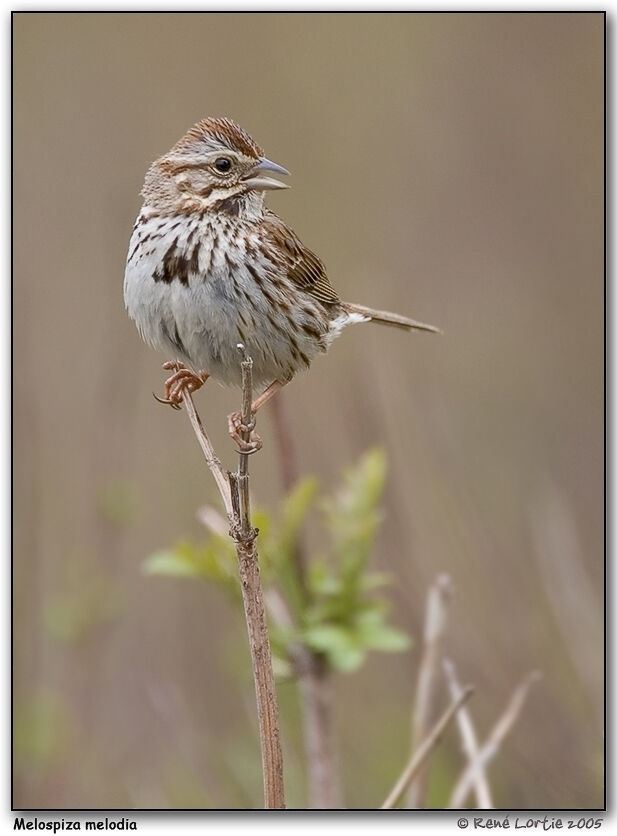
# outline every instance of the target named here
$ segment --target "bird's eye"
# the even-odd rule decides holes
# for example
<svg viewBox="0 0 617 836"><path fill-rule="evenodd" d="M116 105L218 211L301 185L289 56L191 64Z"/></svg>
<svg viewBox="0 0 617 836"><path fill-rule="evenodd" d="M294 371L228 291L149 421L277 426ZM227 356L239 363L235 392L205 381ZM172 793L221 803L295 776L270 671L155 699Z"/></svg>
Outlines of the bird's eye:
<svg viewBox="0 0 617 836"><path fill-rule="evenodd" d="M214 164L217 171L221 173L228 173L232 166L231 160L226 157L220 157L216 159Z"/></svg>

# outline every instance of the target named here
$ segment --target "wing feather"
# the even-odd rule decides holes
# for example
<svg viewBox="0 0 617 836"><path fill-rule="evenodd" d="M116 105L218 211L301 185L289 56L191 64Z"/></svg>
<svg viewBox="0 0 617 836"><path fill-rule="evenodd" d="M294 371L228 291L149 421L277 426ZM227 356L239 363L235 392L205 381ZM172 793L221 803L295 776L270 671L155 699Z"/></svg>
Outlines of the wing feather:
<svg viewBox="0 0 617 836"><path fill-rule="evenodd" d="M338 304L340 300L338 295L329 282L324 265L317 255L307 248L303 244L290 227L275 214L267 211L262 222L267 235L271 238L272 247L281 254L282 260L288 276L301 290L309 293L322 303L331 304Z"/></svg>

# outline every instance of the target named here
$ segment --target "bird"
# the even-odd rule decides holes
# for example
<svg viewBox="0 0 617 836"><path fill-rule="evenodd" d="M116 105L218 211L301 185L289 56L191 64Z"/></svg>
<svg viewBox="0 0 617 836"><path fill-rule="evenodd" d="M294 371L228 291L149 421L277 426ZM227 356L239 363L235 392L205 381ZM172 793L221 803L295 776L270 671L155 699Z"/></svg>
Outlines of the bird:
<svg viewBox="0 0 617 836"><path fill-rule="evenodd" d="M396 314L341 300L329 279L323 261L304 244L288 224L265 206L265 192L288 188L272 175L287 176L289 171L266 157L263 150L241 126L228 117L208 117L196 123L169 151L149 165L141 192L143 203L130 237L124 282L124 300L128 314L146 343L174 358L163 365L174 373L165 382L165 397L156 399L179 409L185 392L195 392L210 377L226 385L241 385L241 364L237 346L242 345L252 360L253 384L262 389L251 405L253 414L320 354L326 352L345 327L355 323L373 322L409 331L441 332L437 327ZM243 450L255 449L262 444L257 436L246 439L253 427L243 426L238 412L229 416L229 432Z"/></svg>

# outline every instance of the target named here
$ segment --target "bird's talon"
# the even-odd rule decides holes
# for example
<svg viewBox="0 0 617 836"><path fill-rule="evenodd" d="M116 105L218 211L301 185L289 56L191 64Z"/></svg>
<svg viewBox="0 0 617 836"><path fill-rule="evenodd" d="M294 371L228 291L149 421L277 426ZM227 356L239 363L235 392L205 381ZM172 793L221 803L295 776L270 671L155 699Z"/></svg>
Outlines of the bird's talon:
<svg viewBox="0 0 617 836"><path fill-rule="evenodd" d="M262 449L263 443L260 437L255 433L248 442L239 436L232 436L238 447L238 452L246 455L250 455L257 452Z"/></svg>
<svg viewBox="0 0 617 836"><path fill-rule="evenodd" d="M165 382L165 397L163 398L154 395L155 399L161 403L169 405L178 410L181 409L181 405L184 391L192 393L201 387L206 381L208 377L207 373L202 371L198 373L194 372L179 361L167 361L163 364L163 368L174 372Z"/></svg>
<svg viewBox="0 0 617 836"><path fill-rule="evenodd" d="M262 449L263 443L261 439L254 431L256 424L254 416L251 417L251 421L247 424L243 424L241 416L239 412L233 412L228 417L228 424L229 434L236 443L238 447L238 452L246 454L252 454ZM246 440L246 436L250 436L249 440Z"/></svg>
<svg viewBox="0 0 617 836"><path fill-rule="evenodd" d="M175 401L170 398L162 398L158 396L154 393L152 393L156 401L160 403L165 405L169 405L176 410L180 410L181 406Z"/></svg>

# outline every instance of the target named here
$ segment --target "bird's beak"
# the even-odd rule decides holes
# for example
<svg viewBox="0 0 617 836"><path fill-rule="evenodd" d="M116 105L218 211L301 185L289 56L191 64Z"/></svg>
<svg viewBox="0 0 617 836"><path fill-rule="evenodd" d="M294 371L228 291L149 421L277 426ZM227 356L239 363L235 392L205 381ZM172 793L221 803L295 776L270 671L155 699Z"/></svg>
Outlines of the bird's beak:
<svg viewBox="0 0 617 836"><path fill-rule="evenodd" d="M289 171L264 157L262 157L242 178L242 182L251 189L258 191L290 188L285 184L270 177L260 176L263 172L272 172L283 175L289 175Z"/></svg>

